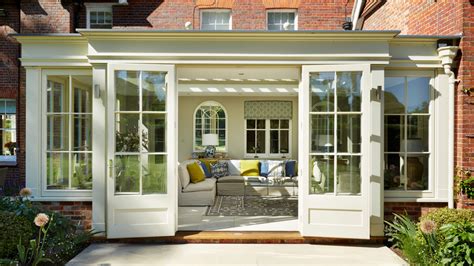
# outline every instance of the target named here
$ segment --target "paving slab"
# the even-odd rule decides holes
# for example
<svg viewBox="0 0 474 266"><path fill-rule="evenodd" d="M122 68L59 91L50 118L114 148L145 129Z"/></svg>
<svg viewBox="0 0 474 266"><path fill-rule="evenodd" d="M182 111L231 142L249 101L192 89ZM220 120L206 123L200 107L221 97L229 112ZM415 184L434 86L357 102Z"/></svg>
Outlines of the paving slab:
<svg viewBox="0 0 474 266"><path fill-rule="evenodd" d="M92 244L66 265L74 265L260 265L390 265L409 265L399 257L388 248L384 246L346 246L299 244L165 244L141 244L107 243L105 244Z"/></svg>

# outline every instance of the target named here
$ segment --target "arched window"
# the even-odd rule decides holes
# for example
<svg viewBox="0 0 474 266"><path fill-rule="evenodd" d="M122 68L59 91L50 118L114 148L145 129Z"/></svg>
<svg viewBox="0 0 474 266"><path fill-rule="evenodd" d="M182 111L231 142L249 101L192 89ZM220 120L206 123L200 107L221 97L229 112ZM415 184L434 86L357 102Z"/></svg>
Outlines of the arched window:
<svg viewBox="0 0 474 266"><path fill-rule="evenodd" d="M194 143L193 147L194 151L202 151L205 149L205 145L203 145L202 140L203 134L217 134L219 145L215 147L217 152L227 152L227 114L225 110L221 104L217 102L213 101L207 101L200 104L196 109L194 115Z"/></svg>

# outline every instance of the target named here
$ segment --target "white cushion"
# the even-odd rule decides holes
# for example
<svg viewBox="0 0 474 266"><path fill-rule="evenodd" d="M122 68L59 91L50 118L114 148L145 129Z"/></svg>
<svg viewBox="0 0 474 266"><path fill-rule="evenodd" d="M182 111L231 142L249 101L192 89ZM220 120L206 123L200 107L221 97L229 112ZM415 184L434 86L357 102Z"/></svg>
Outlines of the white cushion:
<svg viewBox="0 0 474 266"><path fill-rule="evenodd" d="M236 176L241 175L240 166L240 160L229 160L228 163L229 175L231 175Z"/></svg>
<svg viewBox="0 0 474 266"><path fill-rule="evenodd" d="M272 160L268 160L268 177L283 177L285 174L284 169L285 171L285 163L284 161Z"/></svg>
<svg viewBox="0 0 474 266"><path fill-rule="evenodd" d="M183 192L194 192L205 191L209 191L213 190L215 186L216 180L215 178L207 178L203 181L198 183L189 183L183 190Z"/></svg>
<svg viewBox="0 0 474 266"><path fill-rule="evenodd" d="M178 167L178 174L182 188L183 188L187 187L190 182L190 177L189 173L187 169L187 165L193 163L197 161L195 160L188 160L180 163L180 164Z"/></svg>

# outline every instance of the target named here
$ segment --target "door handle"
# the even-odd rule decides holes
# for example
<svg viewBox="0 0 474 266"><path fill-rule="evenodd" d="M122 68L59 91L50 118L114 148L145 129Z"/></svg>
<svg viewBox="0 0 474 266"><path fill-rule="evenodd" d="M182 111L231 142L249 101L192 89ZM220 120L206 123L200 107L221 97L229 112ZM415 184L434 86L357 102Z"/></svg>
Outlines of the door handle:
<svg viewBox="0 0 474 266"><path fill-rule="evenodd" d="M111 158L109 161L109 177L112 178L113 176L113 161Z"/></svg>

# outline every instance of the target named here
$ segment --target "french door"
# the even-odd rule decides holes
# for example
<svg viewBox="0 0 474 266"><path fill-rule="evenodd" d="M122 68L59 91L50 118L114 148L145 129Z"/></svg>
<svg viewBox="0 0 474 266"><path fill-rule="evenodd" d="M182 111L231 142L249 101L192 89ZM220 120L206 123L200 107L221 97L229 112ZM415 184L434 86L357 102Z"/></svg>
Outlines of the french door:
<svg viewBox="0 0 474 266"><path fill-rule="evenodd" d="M107 146L108 163L107 194L107 238L171 236L175 234L176 230L177 196L176 191L176 130L175 125L177 106L177 96L175 88L175 71L174 66L166 65L122 65L109 65L108 70L107 119Z"/></svg>
<svg viewBox="0 0 474 266"><path fill-rule="evenodd" d="M299 135L300 189L300 222L302 235L307 236L369 239L370 235L369 208L369 180L368 162L370 122L369 121L370 81L369 77L370 69L368 65L318 65L316 66L303 66L302 73L302 80L299 90L299 112L300 126Z"/></svg>

